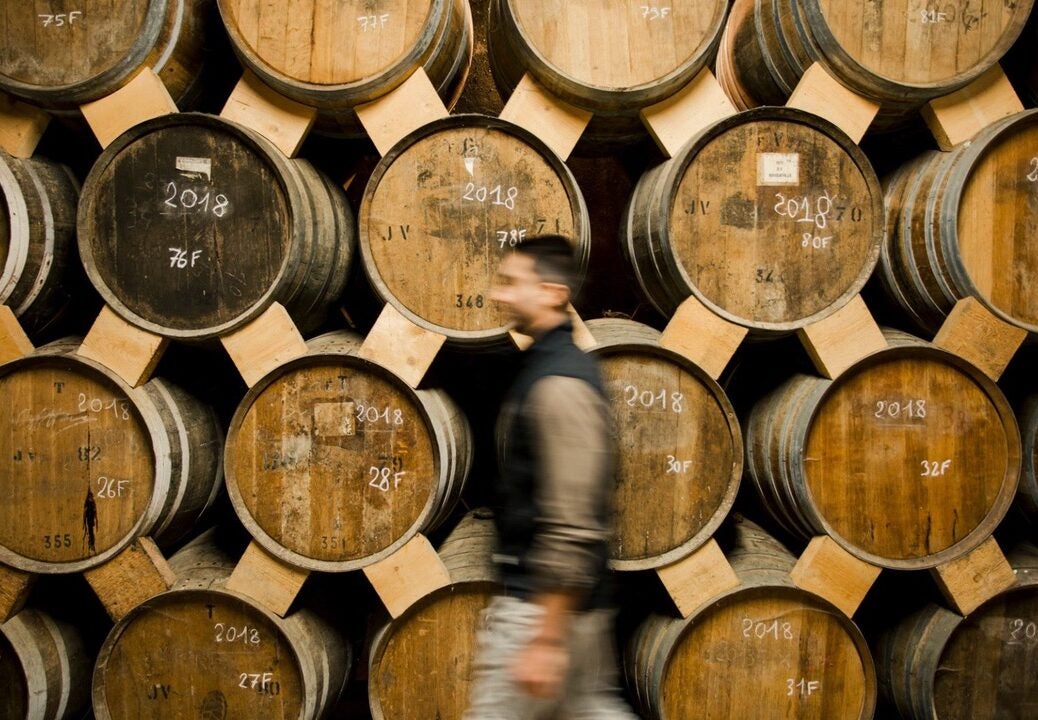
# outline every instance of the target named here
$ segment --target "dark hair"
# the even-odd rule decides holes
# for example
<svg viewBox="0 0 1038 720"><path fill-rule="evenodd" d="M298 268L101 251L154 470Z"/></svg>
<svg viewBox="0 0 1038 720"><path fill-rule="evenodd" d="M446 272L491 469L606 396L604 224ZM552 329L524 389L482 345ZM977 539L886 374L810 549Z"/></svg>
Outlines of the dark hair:
<svg viewBox="0 0 1038 720"><path fill-rule="evenodd" d="M577 266L572 243L567 237L557 234L542 234L526 238L515 248L515 252L532 257L534 261L534 269L543 281L564 284L574 293L577 282Z"/></svg>

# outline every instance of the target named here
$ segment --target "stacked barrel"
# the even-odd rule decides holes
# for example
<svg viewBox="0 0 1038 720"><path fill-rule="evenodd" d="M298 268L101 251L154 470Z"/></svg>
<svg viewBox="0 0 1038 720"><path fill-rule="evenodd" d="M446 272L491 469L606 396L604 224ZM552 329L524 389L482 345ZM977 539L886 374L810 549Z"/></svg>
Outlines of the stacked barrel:
<svg viewBox="0 0 1038 720"><path fill-rule="evenodd" d="M1034 1L780 0L543 3L536 0L127 0L98 7L49 1L0 7L0 508L0 716L14 718L147 718L462 718L482 609L498 588L492 558L497 410L528 341L490 299L498 263L529 236L558 232L571 239L579 270L574 339L600 363L619 446L610 564L616 578L623 694L645 720L747 717L935 720L1037 716L1038 383L1033 372L1038 315L1038 139Z"/></svg>

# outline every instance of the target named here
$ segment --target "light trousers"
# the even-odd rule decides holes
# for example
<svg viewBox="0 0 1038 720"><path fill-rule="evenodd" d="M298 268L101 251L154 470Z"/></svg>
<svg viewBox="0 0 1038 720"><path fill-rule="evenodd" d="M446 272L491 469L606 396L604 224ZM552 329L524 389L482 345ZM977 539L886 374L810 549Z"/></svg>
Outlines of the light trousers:
<svg viewBox="0 0 1038 720"><path fill-rule="evenodd" d="M605 609L575 614L572 620L569 638L569 667L560 697L554 700L533 698L516 685L512 677L512 663L538 630L543 608L513 597L495 597L484 612L482 626L477 639L477 650L469 706L463 720L638 720L620 698L617 682L618 675L612 633L613 613Z"/></svg>

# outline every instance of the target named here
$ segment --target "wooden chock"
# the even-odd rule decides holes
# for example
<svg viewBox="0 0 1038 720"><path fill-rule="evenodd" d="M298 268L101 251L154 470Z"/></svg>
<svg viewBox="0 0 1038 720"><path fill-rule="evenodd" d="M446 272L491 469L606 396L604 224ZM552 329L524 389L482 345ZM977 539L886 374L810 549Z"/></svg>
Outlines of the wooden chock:
<svg viewBox="0 0 1038 720"><path fill-rule="evenodd" d="M1016 584L1016 574L1002 552L994 538L988 538L984 543L966 555L934 568L931 572L945 597L959 613L965 616L971 613L987 601Z"/></svg>
<svg viewBox="0 0 1038 720"><path fill-rule="evenodd" d="M275 302L260 316L246 325L219 338L248 386L251 387L269 372L284 363L306 354L307 347L297 327L281 304Z"/></svg>
<svg viewBox="0 0 1038 720"><path fill-rule="evenodd" d="M395 374L413 387L418 387L445 341L446 336L420 327L405 317L391 304L387 303L359 349L358 356L377 363Z"/></svg>
<svg viewBox="0 0 1038 720"><path fill-rule="evenodd" d="M50 121L51 116L44 111L10 97L4 93L0 93L0 147L12 156L19 158L28 158L32 156Z"/></svg>
<svg viewBox="0 0 1038 720"><path fill-rule="evenodd" d="M855 142L859 143L878 113L881 104L857 94L836 81L822 65L816 62L811 65L803 76L787 102L787 107L813 113L835 124Z"/></svg>
<svg viewBox="0 0 1038 720"><path fill-rule="evenodd" d="M664 330L660 342L661 346L675 352L692 361L714 379L719 377L748 333L747 328L731 323L714 313L693 295L682 302Z"/></svg>
<svg viewBox="0 0 1038 720"><path fill-rule="evenodd" d="M848 303L830 316L798 330L798 335L819 373L832 380L863 357L888 347L888 342L859 294Z"/></svg>
<svg viewBox="0 0 1038 720"><path fill-rule="evenodd" d="M597 341L591 333L573 306L569 304L568 309L570 319L573 325L573 331L572 335L574 344L585 352L597 345ZM534 338L511 329L509 333L514 344L519 350L525 350L532 346Z"/></svg>
<svg viewBox="0 0 1038 720"><path fill-rule="evenodd" d="M385 155L396 143L421 126L447 116L448 112L423 68L419 67L404 83L383 97L355 108L356 115L381 155Z"/></svg>
<svg viewBox="0 0 1038 720"><path fill-rule="evenodd" d="M1001 67L997 63L968 85L948 95L932 100L921 109L921 113L941 149L947 151L976 135L981 130L1000 119L1023 111L1024 107Z"/></svg>
<svg viewBox="0 0 1038 720"><path fill-rule="evenodd" d="M741 581L714 539L710 540L690 555L676 562L657 569L657 573L682 617L688 617L695 610L719 595L738 586Z"/></svg>
<svg viewBox="0 0 1038 720"><path fill-rule="evenodd" d="M219 115L223 118L243 125L258 132L272 142L288 157L295 157L317 117L317 109L294 101L281 95L263 83L250 71L246 70L229 97Z"/></svg>
<svg viewBox="0 0 1038 720"><path fill-rule="evenodd" d="M35 576L31 574L0 564L0 625L15 615L23 608L30 592Z"/></svg>
<svg viewBox="0 0 1038 720"><path fill-rule="evenodd" d="M993 314L976 298L970 297L958 301L933 339L934 344L967 360L995 381L999 378L1014 355L1026 338L1028 331L1005 322Z"/></svg>
<svg viewBox="0 0 1038 720"><path fill-rule="evenodd" d="M449 572L425 535L417 534L402 547L387 558L364 568L365 574L393 618L398 618L418 600L451 583Z"/></svg>
<svg viewBox="0 0 1038 720"><path fill-rule="evenodd" d="M0 364L25 356L33 352L34 346L24 331L10 307L0 304Z"/></svg>
<svg viewBox="0 0 1038 720"><path fill-rule="evenodd" d="M673 96L655 105L642 109L640 113L643 123L661 150L669 157L674 157L686 142L707 127L736 113L736 109L710 70L705 67L689 84Z"/></svg>
<svg viewBox="0 0 1038 720"><path fill-rule="evenodd" d="M510 96L499 117L527 130L544 142L563 160L567 159L592 118L591 112L561 101L538 84L530 74L526 73Z"/></svg>
<svg viewBox="0 0 1038 720"><path fill-rule="evenodd" d="M309 571L288 564L270 554L256 542L252 541L226 583L226 589L249 597L258 602L269 610L282 617L286 615L309 575Z"/></svg>
<svg viewBox="0 0 1038 720"><path fill-rule="evenodd" d="M145 67L127 84L107 97L82 105L80 109L102 147L107 147L111 142L128 129L147 120L178 111L177 107L161 80L150 67Z"/></svg>
<svg viewBox="0 0 1038 720"><path fill-rule="evenodd" d="M574 307L571 305L568 307L570 319L573 325L573 340L576 346L585 351L597 345L597 341L579 315Z"/></svg>
<svg viewBox="0 0 1038 720"><path fill-rule="evenodd" d="M853 556L828 536L817 536L810 542L789 576L795 585L827 600L851 618L881 572L880 568Z"/></svg>
<svg viewBox="0 0 1038 720"><path fill-rule="evenodd" d="M84 572L84 576L93 589L112 619L117 621L144 601L169 589L176 582L176 576L152 538L138 538L128 547L102 565Z"/></svg>
<svg viewBox="0 0 1038 720"><path fill-rule="evenodd" d="M105 305L78 349L77 354L105 365L132 387L137 387L149 379L168 344L168 338L155 334L132 325L119 316L109 307Z"/></svg>

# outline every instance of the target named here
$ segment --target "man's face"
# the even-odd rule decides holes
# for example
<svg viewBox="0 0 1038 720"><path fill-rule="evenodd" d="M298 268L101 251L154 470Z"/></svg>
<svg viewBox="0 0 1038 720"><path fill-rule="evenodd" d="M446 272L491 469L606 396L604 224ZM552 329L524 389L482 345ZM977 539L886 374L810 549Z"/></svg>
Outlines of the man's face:
<svg viewBox="0 0 1038 720"><path fill-rule="evenodd" d="M535 262L532 257L514 252L507 255L499 266L493 287L490 292L490 299L501 306L507 318L514 323L515 329L522 333L533 334L546 323L555 317L560 301L560 284L543 282L535 269Z"/></svg>

